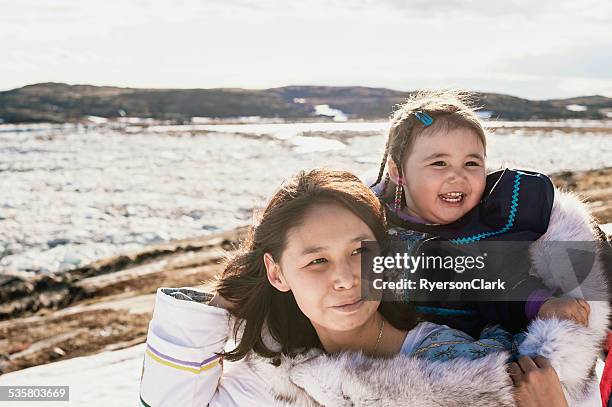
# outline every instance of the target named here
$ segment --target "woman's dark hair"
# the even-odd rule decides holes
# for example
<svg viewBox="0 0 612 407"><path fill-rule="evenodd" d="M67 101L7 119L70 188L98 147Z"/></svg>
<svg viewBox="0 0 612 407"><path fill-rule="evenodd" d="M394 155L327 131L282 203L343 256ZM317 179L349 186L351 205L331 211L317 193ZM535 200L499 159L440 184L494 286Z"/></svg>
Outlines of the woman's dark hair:
<svg viewBox="0 0 612 407"><path fill-rule="evenodd" d="M354 175L347 171L316 169L309 171L301 171L281 187L274 195L263 212L258 225L252 227L236 253L229 259L216 287L218 294L233 304L230 311L237 319L233 334L238 340L237 348L222 355L229 360L239 360L252 350L263 357L273 357L281 353L289 355L315 347L321 347L319 339L310 321L299 308L291 291L282 292L273 287L268 280L263 258L268 252L277 263L286 245L286 237L289 229L299 226L309 208L322 203L334 203L344 206L366 223L373 233L382 249L386 249L387 239L384 210L380 202L373 192ZM415 324L415 315L412 306L382 301L379 310L390 323L400 329L411 329ZM280 344L280 352L269 349L262 337L262 330L266 326L274 340ZM238 339L240 328L243 332Z"/></svg>

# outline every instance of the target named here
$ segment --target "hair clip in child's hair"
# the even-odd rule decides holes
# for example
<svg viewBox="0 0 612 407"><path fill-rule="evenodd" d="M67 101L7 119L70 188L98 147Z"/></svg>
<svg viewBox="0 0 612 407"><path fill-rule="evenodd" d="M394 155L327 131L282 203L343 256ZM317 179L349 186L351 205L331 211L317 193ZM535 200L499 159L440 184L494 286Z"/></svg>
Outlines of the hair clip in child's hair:
<svg viewBox="0 0 612 407"><path fill-rule="evenodd" d="M433 122L433 118L426 113L425 113L421 111L416 111L414 114L417 119L426 127L432 124Z"/></svg>

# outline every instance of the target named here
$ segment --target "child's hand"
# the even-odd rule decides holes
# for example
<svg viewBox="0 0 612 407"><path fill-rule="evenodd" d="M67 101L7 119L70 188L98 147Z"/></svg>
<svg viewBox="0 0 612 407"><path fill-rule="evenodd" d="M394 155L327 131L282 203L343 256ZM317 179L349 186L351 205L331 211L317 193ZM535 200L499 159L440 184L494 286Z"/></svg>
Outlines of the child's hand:
<svg viewBox="0 0 612 407"><path fill-rule="evenodd" d="M586 300L566 297L557 298L553 297L543 303L538 313L538 317L543 318L550 318L555 316L562 319L572 320L581 325L587 326L590 312L590 307Z"/></svg>

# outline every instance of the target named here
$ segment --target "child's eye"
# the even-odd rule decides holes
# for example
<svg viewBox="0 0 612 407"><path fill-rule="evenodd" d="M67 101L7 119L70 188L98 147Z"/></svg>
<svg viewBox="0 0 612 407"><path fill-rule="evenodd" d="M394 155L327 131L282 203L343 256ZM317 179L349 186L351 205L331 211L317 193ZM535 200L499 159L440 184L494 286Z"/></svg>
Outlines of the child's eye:
<svg viewBox="0 0 612 407"><path fill-rule="evenodd" d="M443 161L437 161L435 162L434 162L430 165L437 166L446 166L446 163Z"/></svg>
<svg viewBox="0 0 612 407"><path fill-rule="evenodd" d="M469 161L471 162L467 162L466 165L467 166L480 166L480 163L473 161Z"/></svg>
<svg viewBox="0 0 612 407"><path fill-rule="evenodd" d="M324 258L319 258L310 262L307 266L314 265L322 264L323 263L328 261Z"/></svg>

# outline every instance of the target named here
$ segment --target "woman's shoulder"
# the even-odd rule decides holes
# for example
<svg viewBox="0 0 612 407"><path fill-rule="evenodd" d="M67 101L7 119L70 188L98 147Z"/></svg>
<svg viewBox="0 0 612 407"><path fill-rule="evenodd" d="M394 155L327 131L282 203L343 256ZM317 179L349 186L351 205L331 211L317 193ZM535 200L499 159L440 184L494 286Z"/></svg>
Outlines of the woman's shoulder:
<svg viewBox="0 0 612 407"><path fill-rule="evenodd" d="M190 287L175 288L169 287L160 287L156 293L153 314L149 327L149 340L160 338L161 342L177 345L197 348L211 344L218 344L225 343L230 329L231 320L229 311L208 304L213 295Z"/></svg>
<svg viewBox="0 0 612 407"><path fill-rule="evenodd" d="M181 316L188 318L197 318L203 315L229 317L229 312L225 309L209 305L209 303L213 297L212 293L205 292L192 287L182 287L178 288L172 287L159 287L156 292L154 314L171 310L172 315L177 315L174 313L179 312Z"/></svg>

